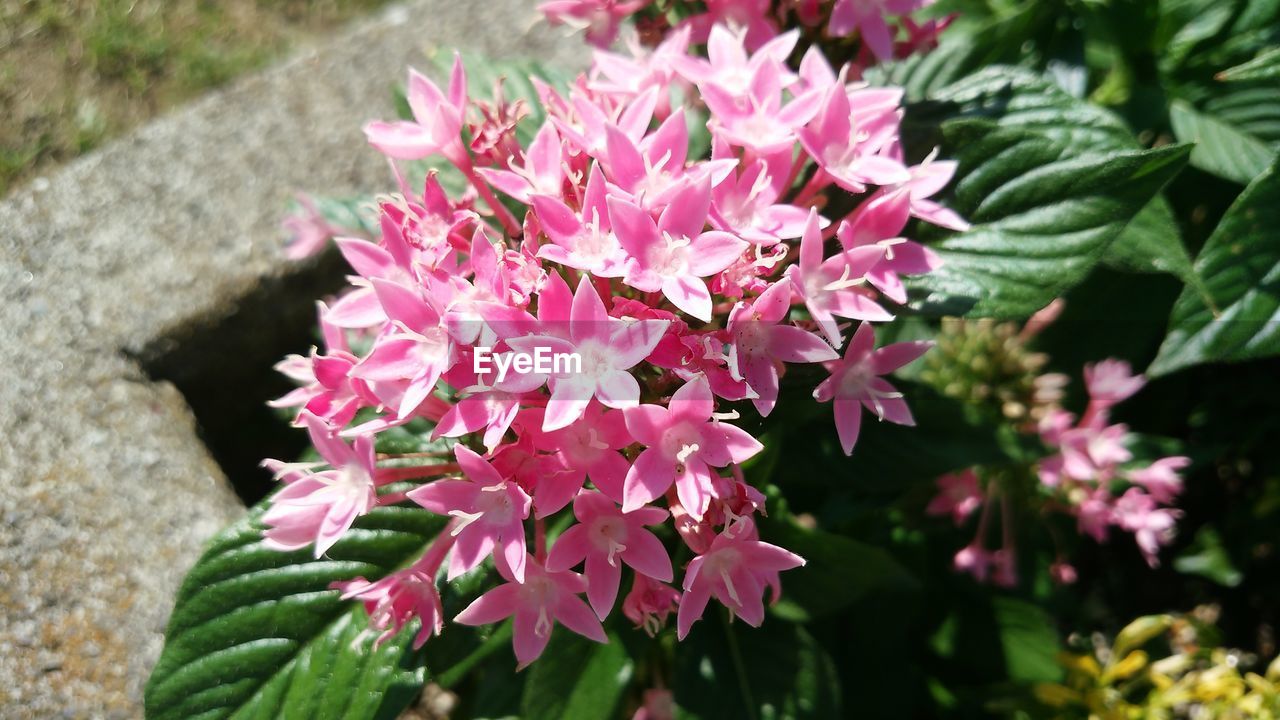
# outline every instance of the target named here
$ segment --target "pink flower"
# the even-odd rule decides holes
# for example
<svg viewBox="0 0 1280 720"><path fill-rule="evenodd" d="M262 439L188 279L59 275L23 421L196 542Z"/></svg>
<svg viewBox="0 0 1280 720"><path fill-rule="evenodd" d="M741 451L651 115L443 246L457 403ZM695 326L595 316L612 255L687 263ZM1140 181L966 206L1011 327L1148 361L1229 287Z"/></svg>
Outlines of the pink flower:
<svg viewBox="0 0 1280 720"><path fill-rule="evenodd" d="M955 525L959 526L982 505L984 498L977 475L971 468L960 472L941 476L937 479L938 493L926 507L925 512L930 515L951 515Z"/></svg>
<svg viewBox="0 0 1280 720"><path fill-rule="evenodd" d="M547 458L550 462L543 465L545 475L539 481L534 493L536 514L540 517L559 511L572 500L588 478L605 495L616 502L622 502L622 486L630 464L620 451L634 442L627 430L622 412L605 410L599 403L590 403L581 419L561 429L548 432L541 431L541 415L534 409L527 410L528 426L534 446L541 451L551 453Z"/></svg>
<svg viewBox="0 0 1280 720"><path fill-rule="evenodd" d="M713 490L711 468L744 462L764 448L756 439L738 427L713 419L714 399L706 379L700 376L685 383L671 398L668 407L647 404L625 410L626 425L632 436L646 447L635 460L624 481L624 512L634 511L662 495L675 483L681 504L699 520L708 508Z"/></svg>
<svg viewBox="0 0 1280 720"><path fill-rule="evenodd" d="M1123 529L1134 534L1137 544L1149 566L1154 568L1159 566L1158 554L1161 547L1170 543L1175 537L1177 520L1181 515L1180 511L1167 508L1159 508L1154 498L1138 488L1131 488L1115 502L1115 522Z"/></svg>
<svg viewBox="0 0 1280 720"><path fill-rule="evenodd" d="M1108 408L1127 399L1139 391L1146 383L1144 375L1133 375L1130 364L1122 360L1107 359L1094 364L1086 364L1083 371L1087 390L1091 400L1100 409Z"/></svg>
<svg viewBox="0 0 1280 720"><path fill-rule="evenodd" d="M371 628L381 631L375 642L378 646L397 633L415 617L422 621L412 647L419 648L433 635L439 635L443 628L443 609L441 599L435 585L434 574L417 565L391 574L372 583L361 577L348 581L334 583L333 587L342 591L341 600L357 599L364 604Z"/></svg>
<svg viewBox="0 0 1280 720"><path fill-rule="evenodd" d="M944 189L951 180L958 166L954 161L935 161L937 148L921 164L908 169L911 179L899 187L908 190L910 201L910 215L938 226L958 231L965 231L970 228L970 224L953 211L930 198Z"/></svg>
<svg viewBox="0 0 1280 720"><path fill-rule="evenodd" d="M838 353L819 337L789 324L779 324L787 317L791 302L791 284L784 280L771 286L750 304L738 303L730 314L727 328L730 336L729 367L735 378L745 378L757 397L752 398L752 402L762 416L767 416L776 404L779 386L779 366L782 362L805 363L823 362L838 359Z"/></svg>
<svg viewBox="0 0 1280 720"><path fill-rule="evenodd" d="M857 247L823 261L823 242L816 212L811 210L801 242L798 264L787 268L786 275L792 282L813 319L834 347L839 347L842 341L835 316L872 321L892 320L892 315L875 302L873 292L861 286L866 283L866 274L884 257L885 249L876 245Z"/></svg>
<svg viewBox="0 0 1280 720"><path fill-rule="evenodd" d="M522 203L529 204L534 196L560 197L565 179L561 140L553 124L546 121L524 154L524 166L511 165L509 170L481 168L476 171L479 176L501 191Z"/></svg>
<svg viewBox="0 0 1280 720"><path fill-rule="evenodd" d="M671 613L676 610L681 594L670 586L642 574L637 573L631 590L623 600L622 610L625 616L652 637L662 629Z"/></svg>
<svg viewBox="0 0 1280 720"><path fill-rule="evenodd" d="M574 514L579 523L570 527L556 540L547 558L546 567L553 571L566 570L584 561L588 600L599 618L603 621L614 605L621 580L621 567L624 563L637 572L662 582L671 582L673 575L671 563L663 544L643 526L660 524L667 519L667 512L659 508L643 507L625 514L609 499L600 493L587 491L579 494L573 501Z"/></svg>
<svg viewBox="0 0 1280 720"><path fill-rule="evenodd" d="M783 186L791 159L788 151L785 155L757 161L749 165L739 174L732 174L713 188L710 222L717 229L730 232L754 244L770 246L782 240L800 237L804 231L808 211L797 206L776 202L788 188ZM723 152L729 154L729 149L724 147Z"/></svg>
<svg viewBox="0 0 1280 720"><path fill-rule="evenodd" d="M928 273L941 266L941 259L927 247L900 236L909 218L910 194L904 190L886 192L881 191L858 207L850 220L840 224L837 235L846 251L865 246L876 246L884 248L884 257L866 273L867 280L888 298L899 304L905 304L907 300L906 290L900 276Z"/></svg>
<svg viewBox="0 0 1280 720"><path fill-rule="evenodd" d="M841 80L829 89L818 113L799 133L800 142L825 173L840 186L854 193L864 193L869 185L894 185L909 181L911 176L903 164L888 154L900 120L901 90L886 88L867 88L848 92Z"/></svg>
<svg viewBox="0 0 1280 720"><path fill-rule="evenodd" d="M1142 487L1158 502L1168 504L1173 502L1183 489L1183 482L1179 472L1191 464L1190 458L1183 456L1173 456L1159 459L1144 468L1129 471L1126 476L1129 481Z"/></svg>
<svg viewBox="0 0 1280 720"><path fill-rule="evenodd" d="M612 43L617 36L621 22L648 4L650 0L546 0L538 5L538 10L542 12L553 25L564 24L576 30L584 30L587 41L599 47L606 47Z"/></svg>
<svg viewBox="0 0 1280 720"><path fill-rule="evenodd" d="M300 419L307 428L312 443L330 469L309 473L315 464L287 464L273 460L263 461L265 466L288 485L272 498L271 506L261 519L268 528L264 534L267 545L282 550L297 550L313 543L315 557L319 558L341 538L357 518L376 505L375 460L372 436L361 436L350 446L341 441L323 421L311 413L303 412Z"/></svg>
<svg viewBox="0 0 1280 720"><path fill-rule="evenodd" d="M864 322L858 327L843 358L828 364L831 375L818 386L813 395L820 402L834 401L835 422L842 446L846 454L851 454L860 430L862 406L873 413L878 419L912 427L914 420L901 394L890 384L879 376L895 371L920 357L931 347L932 343L920 341L896 343L875 350L874 330L870 324Z"/></svg>
<svg viewBox="0 0 1280 720"><path fill-rule="evenodd" d="M551 377L551 392L542 429L549 432L565 427L582 417L589 402L595 397L606 406L621 409L635 406L639 401L640 387L628 370L641 362L660 341L668 322L660 320L620 320L609 316L600 298L589 279L582 279L574 295L567 339L546 335L538 335L507 339L508 344L517 351L535 353L539 347L553 352L580 357L580 367Z"/></svg>
<svg viewBox="0 0 1280 720"><path fill-rule="evenodd" d="M451 580L477 566L490 553L505 560L517 582L524 582L526 549L523 521L529 514L532 500L516 483L506 481L486 460L459 443L454 446L455 457L467 480L438 480L407 492L409 498L433 513L450 516L459 519L450 532L457 538L451 554L447 578Z"/></svg>
<svg viewBox="0 0 1280 720"><path fill-rule="evenodd" d="M675 720L676 714L674 697L671 691L661 688L652 688L644 691L643 699L645 703L632 715L632 720Z"/></svg>
<svg viewBox="0 0 1280 720"><path fill-rule="evenodd" d="M415 70L410 69L407 93L407 100L414 117L414 122L371 122L365 126L364 131L370 143L387 156L396 159L415 160L439 153L449 154L453 160L462 151L460 135L466 98L466 81L460 55L456 55L447 96L429 79Z"/></svg>
<svg viewBox="0 0 1280 720"><path fill-rule="evenodd" d="M779 572L803 566L806 562L803 558L780 547L754 539L754 526L748 520L746 527L734 527L716 536L709 549L690 562L683 581L684 592L680 601L678 616L678 638L684 640L692 626L703 614L709 599L714 597L749 625L759 627L764 618L763 594L766 586L772 588L775 601L779 593Z"/></svg>
<svg viewBox="0 0 1280 720"><path fill-rule="evenodd" d="M442 373L449 369L457 359L452 342L437 310L416 291L396 283L374 279L372 283L377 298L394 328L390 333L379 338L370 354L361 361L352 372L352 376L375 383L404 383L396 413L399 418L408 417L433 391Z"/></svg>
<svg viewBox="0 0 1280 720"><path fill-rule="evenodd" d="M625 257L621 245L612 230L606 203L606 183L598 165L592 164L586 184L581 211L575 212L559 199L548 196L533 196L532 205L543 230L553 243L539 246L537 252L538 257L601 277L610 278L623 276Z"/></svg>
<svg viewBox="0 0 1280 720"><path fill-rule="evenodd" d="M929 3L932 0L836 0L830 18L829 31L834 37L846 36L856 32L879 61L894 59L893 33L887 21L888 16L904 16Z"/></svg>
<svg viewBox="0 0 1280 720"><path fill-rule="evenodd" d="M519 670L526 667L540 656L549 641L555 623L559 622L570 630L599 643L607 643L608 639L598 619L579 595L586 590L586 582L579 574L567 571L556 572L546 570L532 557L520 564L526 569L523 581L513 577L504 564L498 562L498 570L508 582L489 591L474 601L454 618L457 623L474 626L489 624L513 616L513 644Z"/></svg>
<svg viewBox="0 0 1280 720"><path fill-rule="evenodd" d="M745 241L722 231L703 231L710 210L710 180L705 178L702 182L684 188L663 211L656 224L648 213L629 201L610 196L608 203L613 228L629 257L623 282L644 292L660 292L679 309L704 322L709 322L712 315L712 300L705 282L701 279L725 270L741 255L748 245Z"/></svg>

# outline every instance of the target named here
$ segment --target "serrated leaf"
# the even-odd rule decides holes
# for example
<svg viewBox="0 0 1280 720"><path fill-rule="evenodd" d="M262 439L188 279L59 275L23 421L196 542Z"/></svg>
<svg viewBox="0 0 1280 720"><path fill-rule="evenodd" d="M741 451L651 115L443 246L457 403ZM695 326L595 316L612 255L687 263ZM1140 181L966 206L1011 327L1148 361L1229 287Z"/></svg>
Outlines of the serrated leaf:
<svg viewBox="0 0 1280 720"><path fill-rule="evenodd" d="M1216 79L1225 82L1237 82L1280 78L1280 47L1274 47L1261 53L1254 59L1218 73Z"/></svg>
<svg viewBox="0 0 1280 720"><path fill-rule="evenodd" d="M925 313L1013 318L1026 318L1085 278L1109 246L1133 218L1184 165L1190 148L1179 146L1150 150L1074 155L1077 133L1044 132L955 120L947 126L947 145L960 164L950 205L973 223L971 231L951 235L930 246L943 260L943 267L913 282L918 298L916 306Z"/></svg>
<svg viewBox="0 0 1280 720"><path fill-rule="evenodd" d="M614 716L617 706L633 675L634 665L620 639L613 636L608 644L600 644L566 630L554 634L544 654L531 666L522 701L522 719L527 720L590 720Z"/></svg>
<svg viewBox="0 0 1280 720"><path fill-rule="evenodd" d="M979 117L989 119L1004 127L1015 127L1035 130L1067 144L1067 152L1075 155L1139 149L1139 145L1124 121L1109 111L1070 96L1044 78L1024 69L995 67L979 72L936 93L936 101L956 104L959 117ZM1188 282L1195 283L1191 260L1182 241L1180 232L1166 201L1158 197L1147 204L1108 248L1102 260L1111 266L1136 272L1169 272Z"/></svg>
<svg viewBox="0 0 1280 720"><path fill-rule="evenodd" d="M284 553L264 546L260 521L268 500L218 535L185 579L166 632L166 643L145 692L146 715L149 719L306 717L311 718L354 718L392 717L411 701L425 679L425 669L410 659L411 627L374 650L363 607L340 599L329 583L359 576L375 579L415 558L442 527L440 519L414 508L380 507L360 518L355 527L319 561L305 551Z"/></svg>
<svg viewBox="0 0 1280 720"><path fill-rule="evenodd" d="M1195 147L1191 155L1191 164L1197 168L1231 181L1247 184L1266 169L1274 153L1262 140L1214 116L1200 112L1184 101L1173 101L1170 110L1170 121L1175 135L1180 142L1194 143Z"/></svg>
<svg viewBox="0 0 1280 720"><path fill-rule="evenodd" d="M1197 258L1195 267L1212 301L1212 306L1199 294L1189 289L1180 296L1171 313L1169 332L1148 372L1152 375L1165 374L1184 367L1205 362L1246 360L1280 353L1280 232L1280 173L1275 164L1249 185L1227 212Z"/></svg>

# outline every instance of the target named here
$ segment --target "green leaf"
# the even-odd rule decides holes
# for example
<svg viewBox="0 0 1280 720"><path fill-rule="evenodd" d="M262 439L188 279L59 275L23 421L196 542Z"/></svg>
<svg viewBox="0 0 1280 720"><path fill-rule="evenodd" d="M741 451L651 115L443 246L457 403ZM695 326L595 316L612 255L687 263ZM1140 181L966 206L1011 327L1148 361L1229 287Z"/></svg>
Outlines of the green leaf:
<svg viewBox="0 0 1280 720"><path fill-rule="evenodd" d="M920 583L886 551L850 538L816 529L800 527L794 521L761 520L760 529L762 539L786 548L806 559L806 565L788 572L785 578L786 592L782 599L773 609L774 613L787 619L806 622L835 613L846 608L872 592L916 592Z"/></svg>
<svg viewBox="0 0 1280 720"><path fill-rule="evenodd" d="M1123 151L1082 155L1072 152L1078 135L954 121L945 128L948 146L959 164L951 206L974 223L969 231L952 235L930 246L943 260L943 267L914 281L918 307L925 313L1013 318L1026 318L1085 278L1129 222L1184 165L1190 148L1175 146L1145 151Z"/></svg>
<svg viewBox="0 0 1280 720"><path fill-rule="evenodd" d="M1196 535L1191 546L1174 560L1173 566L1180 573L1200 576L1225 587L1237 587L1244 579L1243 573L1235 567L1217 531L1212 526L1204 526Z"/></svg>
<svg viewBox="0 0 1280 720"><path fill-rule="evenodd" d="M1222 178L1246 184L1265 170L1273 154L1272 150L1261 140L1216 117L1198 111L1184 101L1174 101L1170 109L1170 119L1174 133L1180 142L1195 143L1195 148L1191 155L1191 162L1193 166Z"/></svg>
<svg viewBox="0 0 1280 720"><path fill-rule="evenodd" d="M1216 79L1226 82L1234 82L1273 79L1280 78L1280 47L1273 47L1260 54L1252 60L1218 73Z"/></svg>
<svg viewBox="0 0 1280 720"><path fill-rule="evenodd" d="M993 601L993 609L1010 679L1022 682L1055 682L1061 679L1063 672L1055 659L1061 647L1058 634L1051 618L1045 611L1033 604L1010 597L996 597Z"/></svg>
<svg viewBox="0 0 1280 720"><path fill-rule="evenodd" d="M1134 218L1115 241L1109 246L1103 256L1103 263L1110 267L1131 272L1158 272L1169 273L1190 284L1199 285L1199 278L1194 273L1192 261L1181 239L1181 234L1169 203L1162 197L1158 196L1145 206Z"/></svg>
<svg viewBox="0 0 1280 720"><path fill-rule="evenodd" d="M761 628L752 628L739 621L729 623L720 609L713 604L685 641L677 645L673 689L676 702L685 714L709 720L732 718L748 720L824 720L843 716L840 684L836 668L829 655L803 627L794 624L766 621Z"/></svg>
<svg viewBox="0 0 1280 720"><path fill-rule="evenodd" d="M220 534L184 580L166 634L166 644L145 690L146 717L155 720L166 718L360 718L393 717L415 697L425 679L425 671L408 650L414 628L407 628L375 650L362 606L341 599L330 583L359 576L376 579L416 557L443 526L438 518L411 508L381 506L360 519L354 528L319 561L306 552L279 552L264 545L260 520L268 500Z"/></svg>
<svg viewBox="0 0 1280 720"><path fill-rule="evenodd" d="M600 644L563 629L554 634L544 654L530 668L522 702L522 719L527 720L590 720L614 716L619 702L634 673L634 665L621 640L612 635L608 644Z"/></svg>
<svg viewBox="0 0 1280 720"><path fill-rule="evenodd" d="M1205 362L1246 360L1280 353L1280 232L1280 173L1274 165L1249 185L1227 212L1196 260L1195 271L1201 278L1213 304L1191 289L1185 290L1174 306L1169 323L1169 332L1148 372L1152 375L1165 374L1184 367Z"/></svg>

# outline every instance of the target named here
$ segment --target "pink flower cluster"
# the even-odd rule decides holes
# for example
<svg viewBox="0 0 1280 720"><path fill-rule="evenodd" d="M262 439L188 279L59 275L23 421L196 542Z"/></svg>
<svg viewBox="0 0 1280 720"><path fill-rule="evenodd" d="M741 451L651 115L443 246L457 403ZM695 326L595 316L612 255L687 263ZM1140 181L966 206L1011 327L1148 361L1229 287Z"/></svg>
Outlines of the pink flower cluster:
<svg viewBox="0 0 1280 720"><path fill-rule="evenodd" d="M555 624L604 643L602 622L616 606L625 574L632 579L621 610L634 623L655 633L674 611L682 639L713 598L751 626L763 622L766 589L777 599L780 573L805 560L759 538L754 518L765 498L744 480L739 467L763 449L722 405L749 399L762 416L772 412L787 365L824 364L830 375L813 394L832 403L845 452L853 451L863 409L884 421L912 424L905 402L882 376L922 355L928 343L900 343L876 349L871 322L892 319L888 306L906 300L901 276L928 272L938 264L930 250L901 236L911 216L955 228L965 223L929 198L947 184L955 167L947 162L906 165L898 139L901 91L849 83L813 50L795 71L786 64L798 34L780 34L752 53L744 36L718 24L709 31L710 61L689 54L687 30L658 51L665 58L624 62L605 55L565 93L539 84L546 120L527 148L515 142L512 108L470 101L460 59L445 89L411 71L407 91L412 121L369 123L365 133L400 171L405 161L441 156L471 182L466 197L451 199L431 172L420 192L407 187L382 201L379 239L339 239L337 245L355 272L349 290L319 313L327 347L280 364L301 386L275 404L296 408L324 462L317 465L269 463L285 484L266 517L268 541L281 548L326 551L371 507L408 500L449 522L419 562L374 583L361 579L340 585L346 596L365 602L374 627L386 634L420 617L419 644L443 628L436 574L453 579L491 559L503 581L454 618L472 626L513 617L515 654L522 666L540 656ZM420 418L434 424L433 438L456 440L451 452L375 457L375 435ZM709 116L710 157L690 157L690 121L699 98ZM680 585L660 527L669 522L691 554ZM551 538L552 517L564 511L576 522ZM576 362L545 368L527 362L544 354ZM404 493L378 490L405 480L430 480ZM844 354L846 320L860 321ZM686 106L671 105L677 87ZM819 210L846 207L834 218Z"/></svg>
<svg viewBox="0 0 1280 720"><path fill-rule="evenodd" d="M1037 500L1041 512L1064 513L1075 517L1079 532L1102 544L1108 540L1111 527L1132 534L1148 565L1157 567L1160 548L1173 540L1180 511L1171 507L1183 490L1179 472L1190 464L1190 458L1179 456L1164 457L1145 465L1136 465L1130 446L1133 439L1126 424L1110 424L1110 410L1145 386L1145 377L1133 374L1128 362L1111 359L1084 367L1085 384L1090 399L1083 417L1056 407L1040 423L1037 433L1051 453L1033 468L1040 492ZM990 579L1002 586L1017 585L1016 550L1012 530L1012 505L1000 479L983 485L974 469L938 478L938 493L925 510L932 515L950 515L958 526L981 509L975 540L955 556L955 567L983 581ZM1000 501L1004 543L1000 549L990 551L986 545L993 505ZM1051 570L1057 582L1073 583L1076 571L1061 558Z"/></svg>
<svg viewBox="0 0 1280 720"><path fill-rule="evenodd" d="M706 42L716 25L729 27L744 34L746 49L756 50L780 33L779 28L800 26L819 29L825 38L840 39L856 36L862 43L858 66L909 56L914 52L936 46L938 36L951 19L931 20L918 23L908 16L932 4L933 0L730 0L664 4L648 0L545 0L538 7L552 24L563 25L583 31L588 42L604 49L617 39L624 21L634 19L643 33L650 34L656 29L660 33L690 31L692 40L697 43Z"/></svg>

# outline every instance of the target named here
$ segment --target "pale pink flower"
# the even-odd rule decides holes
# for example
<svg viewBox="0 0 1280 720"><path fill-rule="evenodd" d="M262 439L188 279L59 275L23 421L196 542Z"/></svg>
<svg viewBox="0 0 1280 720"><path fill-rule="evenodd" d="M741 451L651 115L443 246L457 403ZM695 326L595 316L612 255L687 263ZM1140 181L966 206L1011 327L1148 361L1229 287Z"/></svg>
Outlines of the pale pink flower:
<svg viewBox="0 0 1280 720"><path fill-rule="evenodd" d="M580 574L568 571L554 572L545 570L535 559L529 558L521 563L525 570L523 580L514 577L503 563L497 563L498 571L508 582L494 588L475 600L454 619L458 623L475 626L494 623L513 615L513 644L519 670L526 667L544 652L556 622L574 632L600 643L607 643L608 639L597 617L579 595L586 590L586 583Z"/></svg>
<svg viewBox="0 0 1280 720"><path fill-rule="evenodd" d="M831 376L822 382L814 392L814 397L821 402L833 401L836 425L841 444L846 454L851 454L860 430L862 409L864 407L879 419L902 425L913 426L915 422L901 394L881 376L892 372L919 358L933 345L929 342L917 341L897 343L875 349L874 331L870 323L863 322L857 329L843 358L828 364Z"/></svg>
<svg viewBox="0 0 1280 720"><path fill-rule="evenodd" d="M697 377L684 384L671 398L668 407L647 404L625 410L626 425L632 436L646 447L636 459L625 479L623 511L628 512L635 510L663 495L674 482L681 504L696 518L701 518L708 507L713 490L711 469L745 461L764 448L754 437L738 427L713 419L714 399L705 377Z"/></svg>
<svg viewBox="0 0 1280 720"><path fill-rule="evenodd" d="M1134 375L1128 362L1115 359L1107 359L1096 363L1085 365L1083 370L1086 387L1092 403L1099 409L1108 408L1125 400L1138 392L1147 382L1142 374Z"/></svg>
<svg viewBox="0 0 1280 720"><path fill-rule="evenodd" d="M746 520L746 527L733 527L716 536L709 549L690 562L683 581L684 592L680 601L678 616L678 638L683 640L694 623L702 617L709 599L713 597L748 624L757 628L764 620L763 598L766 586L772 589L774 600L779 596L779 572L806 565L803 558L780 547L760 541L754 536L754 527Z"/></svg>
<svg viewBox="0 0 1280 720"><path fill-rule="evenodd" d="M738 303L730 314L727 329L730 336L729 367L735 378L744 378L757 396L751 400L762 416L767 416L776 404L779 387L779 365L784 362L811 363L835 360L840 356L830 345L818 336L784 322L790 309L792 285L784 280L771 286L751 303Z"/></svg>
<svg viewBox="0 0 1280 720"><path fill-rule="evenodd" d="M426 484L406 493L410 499L433 513L457 518L450 531L456 538L450 557L448 579L453 579L477 566L488 555L501 556L518 582L523 582L525 575L526 543L523 522L529 515L532 500L516 483L507 481L485 460L462 444L454 445L455 458L466 479L440 480Z"/></svg>
<svg viewBox="0 0 1280 720"><path fill-rule="evenodd" d="M264 465L287 485L272 497L271 505L261 520L268 528L264 534L266 545L283 550L295 550L314 544L314 554L318 559L339 540L359 517L376 505L375 474L375 459L372 436L360 436L350 446L340 440L322 420L304 411L299 419L307 428L312 444L325 462L318 464L288 464L273 460L264 461ZM328 465L329 469L311 472L316 466Z"/></svg>
<svg viewBox="0 0 1280 720"><path fill-rule="evenodd" d="M1115 522L1123 529L1134 534L1135 539L1148 565L1153 568L1159 566L1159 549L1173 541L1176 533L1176 523L1181 514L1178 510L1158 507L1156 500L1141 489L1136 487L1130 489L1115 502Z"/></svg>
<svg viewBox="0 0 1280 720"><path fill-rule="evenodd" d="M543 230L553 243L540 246L537 251L539 257L598 277L613 278L624 274L625 255L617 238L613 233L606 201L607 196L606 183L598 165L591 164L580 211L574 211L558 198L536 195L532 200L532 205Z"/></svg>
<svg viewBox="0 0 1280 720"><path fill-rule="evenodd" d="M371 122L365 126L364 131L370 143L387 156L396 159L417 160L442 152L455 161L462 151L460 134L466 100L466 80L460 55L456 55L447 95L429 78L410 68L406 97L415 121Z"/></svg>
<svg viewBox="0 0 1280 720"><path fill-rule="evenodd" d="M754 244L770 246L782 241L802 236L809 211L805 209L777 201L787 189L784 185L792 158L789 151L757 160L746 166L741 173L730 174L726 179L713 187L711 213L708 219L714 228L732 233ZM732 151L718 140L717 147L725 157Z"/></svg>
<svg viewBox="0 0 1280 720"><path fill-rule="evenodd" d="M953 161L939 161L935 160L937 148L919 165L908 168L910 179L900 186L908 191L910 198L910 215L938 226L958 231L967 231L971 225L954 211L931 199L935 195L943 190L950 182L959 165Z"/></svg>
<svg viewBox="0 0 1280 720"><path fill-rule="evenodd" d="M1142 487L1158 502L1168 504L1173 502L1183 489L1183 481L1178 472L1185 469L1191 462L1190 458L1183 456L1173 456L1159 459L1143 468L1128 471L1126 476L1129 481Z"/></svg>
<svg viewBox="0 0 1280 720"><path fill-rule="evenodd" d="M597 492L586 491L579 494L573 501L573 512L579 522L565 530L552 546L545 565L551 571L566 570L585 560L584 570L587 583L587 596L591 606L602 621L613 608L620 585L622 565L626 564L638 573L662 582L670 582L673 577L671 562L663 544L644 526L661 524L667 517L667 512L661 508L643 507L624 514L612 500Z"/></svg>

